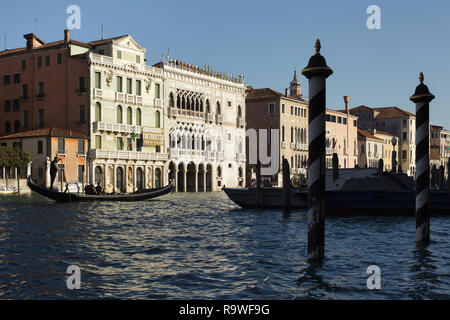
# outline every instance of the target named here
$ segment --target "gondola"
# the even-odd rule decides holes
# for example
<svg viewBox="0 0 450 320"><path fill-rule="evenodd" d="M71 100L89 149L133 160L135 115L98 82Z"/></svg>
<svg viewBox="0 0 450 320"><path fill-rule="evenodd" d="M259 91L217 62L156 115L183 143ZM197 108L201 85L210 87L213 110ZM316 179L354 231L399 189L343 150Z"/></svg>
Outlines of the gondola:
<svg viewBox="0 0 450 320"><path fill-rule="evenodd" d="M139 201L155 198L170 193L173 188L173 183L171 182L165 187L144 190L128 194L111 194L91 195L72 193L66 193L55 191L37 184L28 176L28 187L34 192L58 202L82 202L105 201L122 201L126 202Z"/></svg>

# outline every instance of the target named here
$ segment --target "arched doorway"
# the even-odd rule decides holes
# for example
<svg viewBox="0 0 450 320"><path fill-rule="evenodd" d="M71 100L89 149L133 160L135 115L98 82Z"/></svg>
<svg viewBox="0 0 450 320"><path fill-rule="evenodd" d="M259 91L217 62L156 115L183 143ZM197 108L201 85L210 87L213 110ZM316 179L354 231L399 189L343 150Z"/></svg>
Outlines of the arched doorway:
<svg viewBox="0 0 450 320"><path fill-rule="evenodd" d="M143 170L141 168L137 168L136 173L136 188L139 190L143 190L144 188L144 177Z"/></svg>
<svg viewBox="0 0 450 320"><path fill-rule="evenodd" d="M184 192L185 188L184 173L185 173L184 164L182 163L181 162L178 166L178 174L177 178L178 190L180 192Z"/></svg>
<svg viewBox="0 0 450 320"><path fill-rule="evenodd" d="M212 165L208 164L206 168L206 190L208 191L212 191L212 185L213 187L212 178Z"/></svg>
<svg viewBox="0 0 450 320"><path fill-rule="evenodd" d="M190 162L187 167L187 191L195 192L195 182L196 176L195 178L196 172L196 168L194 163Z"/></svg>
<svg viewBox="0 0 450 320"><path fill-rule="evenodd" d="M100 166L96 166L95 169L94 180L94 184L96 185L100 182L103 186L103 171L101 167Z"/></svg>
<svg viewBox="0 0 450 320"><path fill-rule="evenodd" d="M162 184L161 179L162 175L161 170L160 168L156 168L155 171L155 188L160 188Z"/></svg>
<svg viewBox="0 0 450 320"><path fill-rule="evenodd" d="M198 191L206 191L205 188L205 168L203 164L199 164L198 169Z"/></svg>
<svg viewBox="0 0 450 320"><path fill-rule="evenodd" d="M122 167L118 167L116 170L116 187L117 191L118 191L122 192L124 188L124 171Z"/></svg>

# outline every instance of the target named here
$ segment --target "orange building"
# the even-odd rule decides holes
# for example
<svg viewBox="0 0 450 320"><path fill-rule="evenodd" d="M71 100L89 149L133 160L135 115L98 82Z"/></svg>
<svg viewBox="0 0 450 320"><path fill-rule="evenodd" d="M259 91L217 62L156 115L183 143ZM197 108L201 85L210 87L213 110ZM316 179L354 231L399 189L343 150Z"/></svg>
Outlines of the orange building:
<svg viewBox="0 0 450 320"><path fill-rule="evenodd" d="M59 170L64 168L67 182L75 189L77 181L81 191L81 186L86 180L86 157L88 142L87 136L83 134L57 128L42 128L15 133L0 137L0 145L8 148L18 147L30 153L32 157L31 172L32 179L41 185L50 186L50 162L56 156L62 160L58 163ZM60 170L54 185L60 187L62 175Z"/></svg>
<svg viewBox="0 0 450 320"><path fill-rule="evenodd" d="M64 40L46 43L34 34L24 35L27 47L0 52L0 136L24 130L43 128L52 126L88 134L88 114L89 98L88 94L89 74L88 59L82 53L89 49L89 45L81 42L70 40L70 33L66 29Z"/></svg>

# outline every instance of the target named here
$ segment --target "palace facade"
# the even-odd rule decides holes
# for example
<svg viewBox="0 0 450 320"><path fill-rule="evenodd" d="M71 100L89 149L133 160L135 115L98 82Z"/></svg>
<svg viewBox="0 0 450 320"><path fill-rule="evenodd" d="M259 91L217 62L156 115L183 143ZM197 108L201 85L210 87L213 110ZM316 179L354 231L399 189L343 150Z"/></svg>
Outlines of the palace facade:
<svg viewBox="0 0 450 320"><path fill-rule="evenodd" d="M164 76L165 128L167 128L166 143L169 160L165 167L169 174L174 180L176 190L180 192L191 191L218 191L225 185L229 187L243 187L245 183L246 158L245 153L246 134L245 129L245 85L242 75L236 76L216 71L210 66L198 67L163 55L163 60L155 66L161 68Z"/></svg>

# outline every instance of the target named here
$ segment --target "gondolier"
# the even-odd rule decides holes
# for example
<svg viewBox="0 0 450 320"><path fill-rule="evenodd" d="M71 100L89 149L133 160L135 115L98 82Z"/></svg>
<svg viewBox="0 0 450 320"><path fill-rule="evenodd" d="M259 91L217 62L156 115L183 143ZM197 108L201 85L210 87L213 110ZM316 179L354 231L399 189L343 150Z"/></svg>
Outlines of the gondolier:
<svg viewBox="0 0 450 320"><path fill-rule="evenodd" d="M55 156L53 160L51 161L50 166L50 174L51 180L50 189L53 189L53 184L57 174L58 170L57 164L61 159L56 156Z"/></svg>

